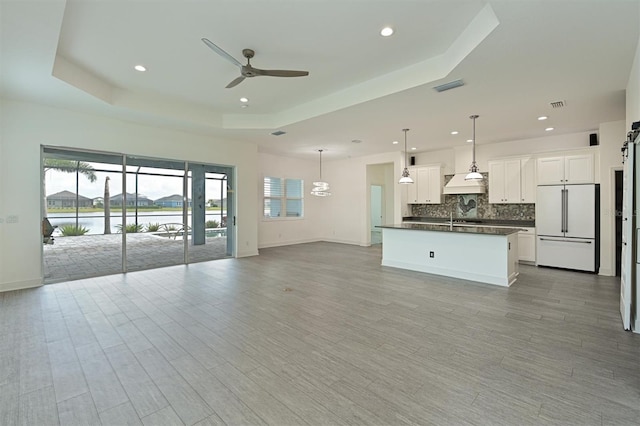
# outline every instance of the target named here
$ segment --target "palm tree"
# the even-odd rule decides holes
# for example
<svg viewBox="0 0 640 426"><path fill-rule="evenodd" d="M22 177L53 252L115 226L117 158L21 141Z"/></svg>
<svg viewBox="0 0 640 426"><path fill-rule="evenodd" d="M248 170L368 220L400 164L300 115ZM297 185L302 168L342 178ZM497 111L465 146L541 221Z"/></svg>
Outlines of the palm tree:
<svg viewBox="0 0 640 426"><path fill-rule="evenodd" d="M43 174L43 192L44 196L43 211L43 218L47 216L46 182L46 172L50 170L54 170L67 173L74 173L78 172L86 177L91 182L95 182L97 178L92 165L86 162L71 160L51 158L45 158L43 164L44 173Z"/></svg>

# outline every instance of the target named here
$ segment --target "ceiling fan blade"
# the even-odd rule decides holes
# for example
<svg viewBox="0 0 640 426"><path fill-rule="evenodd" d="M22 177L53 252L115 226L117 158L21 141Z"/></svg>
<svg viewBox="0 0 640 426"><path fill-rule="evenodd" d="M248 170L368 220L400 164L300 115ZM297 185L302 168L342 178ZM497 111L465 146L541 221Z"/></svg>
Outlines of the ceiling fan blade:
<svg viewBox="0 0 640 426"><path fill-rule="evenodd" d="M239 76L227 85L226 88L230 88L234 87L243 81L246 78L243 76Z"/></svg>
<svg viewBox="0 0 640 426"><path fill-rule="evenodd" d="M202 38L203 43L207 46L212 50L235 65L239 67L240 67L244 66L239 61L219 47L206 38Z"/></svg>
<svg viewBox="0 0 640 426"><path fill-rule="evenodd" d="M308 76L310 72L306 71L284 70L264 70L253 68L256 73L263 76L286 77L297 77Z"/></svg>

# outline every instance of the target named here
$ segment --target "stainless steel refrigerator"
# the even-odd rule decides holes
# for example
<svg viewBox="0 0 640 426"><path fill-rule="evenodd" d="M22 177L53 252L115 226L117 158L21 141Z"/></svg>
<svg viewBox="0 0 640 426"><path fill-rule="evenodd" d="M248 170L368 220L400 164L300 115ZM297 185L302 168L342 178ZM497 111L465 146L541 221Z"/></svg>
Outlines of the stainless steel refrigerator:
<svg viewBox="0 0 640 426"><path fill-rule="evenodd" d="M537 265L571 269L597 273L599 269L599 263L600 242L599 238L600 208L600 197L599 184L585 184L581 185L558 185L538 186L536 202Z"/></svg>

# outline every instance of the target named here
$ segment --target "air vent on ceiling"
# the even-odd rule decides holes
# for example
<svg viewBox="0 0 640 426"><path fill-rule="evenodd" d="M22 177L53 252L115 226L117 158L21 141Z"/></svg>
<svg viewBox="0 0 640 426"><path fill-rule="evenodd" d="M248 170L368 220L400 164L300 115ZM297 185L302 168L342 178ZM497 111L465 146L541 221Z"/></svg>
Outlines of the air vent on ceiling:
<svg viewBox="0 0 640 426"><path fill-rule="evenodd" d="M461 79L453 81L437 86L433 87L437 92L441 92L455 88L459 87L464 85L464 82Z"/></svg>
<svg viewBox="0 0 640 426"><path fill-rule="evenodd" d="M553 108L561 108L565 106L565 102L563 101L556 101L554 102L550 102L550 104L552 107Z"/></svg>
<svg viewBox="0 0 640 426"><path fill-rule="evenodd" d="M286 134L287 133L281 130L277 130L279 131L272 132L271 135L278 136Z"/></svg>

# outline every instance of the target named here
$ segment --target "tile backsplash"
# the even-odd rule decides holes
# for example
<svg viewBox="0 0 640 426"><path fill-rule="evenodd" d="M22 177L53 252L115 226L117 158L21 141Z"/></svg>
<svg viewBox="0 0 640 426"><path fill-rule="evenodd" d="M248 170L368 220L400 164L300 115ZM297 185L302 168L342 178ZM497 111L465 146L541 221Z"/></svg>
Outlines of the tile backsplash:
<svg viewBox="0 0 640 426"><path fill-rule="evenodd" d="M483 194L477 194L477 218L482 219L523 220L535 220L535 204L489 204L488 199L488 173L482 173L484 177L487 192ZM458 207L459 195L453 194L448 195L443 195L443 202L440 204L415 204L410 206L410 216L439 217L448 218L453 211L454 217L458 217ZM444 175L444 184L448 183L453 175Z"/></svg>

